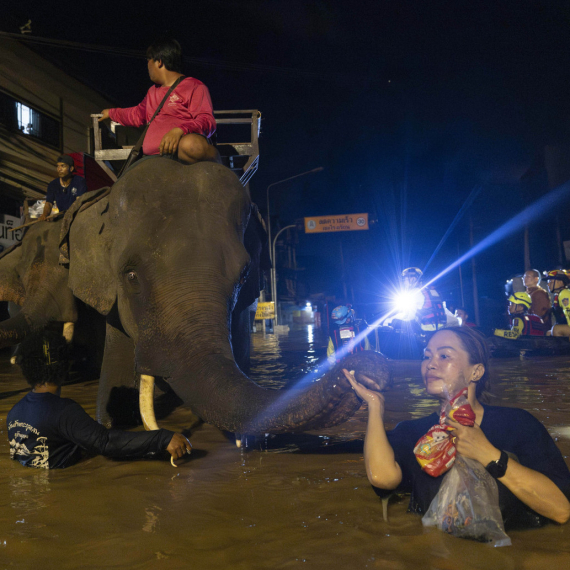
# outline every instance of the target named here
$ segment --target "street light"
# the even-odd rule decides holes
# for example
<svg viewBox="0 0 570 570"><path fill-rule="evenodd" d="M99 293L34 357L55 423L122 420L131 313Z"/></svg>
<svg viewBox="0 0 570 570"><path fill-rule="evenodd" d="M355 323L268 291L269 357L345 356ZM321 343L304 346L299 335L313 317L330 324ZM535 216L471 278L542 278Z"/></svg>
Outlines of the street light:
<svg viewBox="0 0 570 570"><path fill-rule="evenodd" d="M276 278L276 264L273 262L271 272L271 286L274 304L275 318L275 326L279 325L278 324L278 306L277 301ZM283 227L278 233L277 233L273 241L271 249L272 259L275 259L275 248L276 242L280 234L284 231L291 228L295 228L297 226L294 224Z"/></svg>
<svg viewBox="0 0 570 570"><path fill-rule="evenodd" d="M273 183L268 186L266 191L267 205L268 236L268 241L270 249L270 259L273 264L273 257L271 249L272 244L271 237L271 221L270 212L269 193L269 189L273 186L295 179L302 176L323 171L325 169L322 167L317 167L317 168L310 170L279 181ZM272 292L273 295L273 289Z"/></svg>

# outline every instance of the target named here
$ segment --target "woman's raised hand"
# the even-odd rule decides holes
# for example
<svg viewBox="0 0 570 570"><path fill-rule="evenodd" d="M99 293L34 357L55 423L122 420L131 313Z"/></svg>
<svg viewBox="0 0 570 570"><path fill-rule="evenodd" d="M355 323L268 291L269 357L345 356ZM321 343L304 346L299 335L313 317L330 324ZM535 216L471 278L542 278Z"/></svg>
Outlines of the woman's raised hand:
<svg viewBox="0 0 570 570"><path fill-rule="evenodd" d="M384 410L384 396L379 392L369 388L358 382L355 377L354 372L343 369L343 373L355 391L358 397L365 401L370 405L375 405L380 408L380 413L383 414ZM371 380L370 383L375 384Z"/></svg>

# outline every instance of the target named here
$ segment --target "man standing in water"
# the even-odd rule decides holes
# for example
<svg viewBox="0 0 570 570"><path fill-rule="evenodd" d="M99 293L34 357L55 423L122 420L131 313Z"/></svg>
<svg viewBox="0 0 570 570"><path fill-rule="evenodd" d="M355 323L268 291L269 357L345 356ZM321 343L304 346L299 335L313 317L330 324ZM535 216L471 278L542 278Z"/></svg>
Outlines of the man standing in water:
<svg viewBox="0 0 570 570"><path fill-rule="evenodd" d="M68 353L69 347L62 335L52 331L45 331L41 334L28 338L20 344L21 369L32 390L12 408L7 417L8 436L10 443L10 457L25 466L47 469L64 468L73 465L81 459L83 449L89 453L118 458L148 458L167 450L171 455L173 460L191 452L191 444L185 436L163 429L147 432L129 432L117 429L107 429L95 421L75 401L60 397L61 387L68 377L69 365Z"/></svg>

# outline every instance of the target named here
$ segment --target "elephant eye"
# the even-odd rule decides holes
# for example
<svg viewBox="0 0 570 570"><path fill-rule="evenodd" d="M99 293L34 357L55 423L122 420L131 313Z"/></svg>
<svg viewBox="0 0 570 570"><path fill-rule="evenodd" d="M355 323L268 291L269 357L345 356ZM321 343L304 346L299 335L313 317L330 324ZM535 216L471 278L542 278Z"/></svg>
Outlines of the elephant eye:
<svg viewBox="0 0 570 570"><path fill-rule="evenodd" d="M136 272L132 271L129 271L127 274L127 279L132 282L132 281L136 281L137 277L137 276Z"/></svg>

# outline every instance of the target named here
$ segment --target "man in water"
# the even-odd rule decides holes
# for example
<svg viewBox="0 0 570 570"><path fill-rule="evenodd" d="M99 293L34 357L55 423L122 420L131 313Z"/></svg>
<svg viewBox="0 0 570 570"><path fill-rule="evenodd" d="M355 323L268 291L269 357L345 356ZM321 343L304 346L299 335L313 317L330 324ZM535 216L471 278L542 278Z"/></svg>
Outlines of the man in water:
<svg viewBox="0 0 570 570"><path fill-rule="evenodd" d="M191 452L191 444L184 435L163 429L147 432L129 432L117 429L107 429L95 421L75 401L60 397L62 384L68 379L69 363L67 342L58 332L45 331L23 341L20 346L20 365L24 376L32 388L30 392L12 408L7 417L8 436L10 444L10 457L25 466L46 469L69 467L80 460L84 451L116 458L148 458L166 451L170 453L173 460Z"/></svg>
<svg viewBox="0 0 570 570"><path fill-rule="evenodd" d="M371 349L370 344L366 335L361 336L361 334L367 327L366 321L355 318L355 312L350 305L340 305L333 310L331 316L332 325L327 350L327 358L331 364L338 362L348 353L353 353ZM345 353L340 349L344 349Z"/></svg>
<svg viewBox="0 0 570 570"><path fill-rule="evenodd" d="M76 199L87 191L85 179L75 174L75 165L72 157L68 155L60 155L57 160L56 166L58 177L50 182L47 189L45 205L39 220L46 220L50 214L55 203L60 213L69 209Z"/></svg>
<svg viewBox="0 0 570 570"><path fill-rule="evenodd" d="M550 313L551 311L551 303L549 295L545 290L538 286L540 278L540 271L532 269L525 272L523 276L523 282L526 288L526 292L530 295L532 304L529 312L536 315L542 319L549 329L551 325Z"/></svg>
<svg viewBox="0 0 570 570"><path fill-rule="evenodd" d="M216 129L211 99L207 87L199 80L189 77L184 78L182 71L182 53L180 44L174 39L158 40L147 49L147 65L150 78L154 85L148 91L142 102L137 107L104 109L99 122L108 118L125 126L139 127L148 123L170 88L179 78L183 78L173 91L158 114L151 123L146 133L143 145L143 154L148 155L173 155L181 161L190 164L200 161L212 161L219 162L219 153L210 140Z"/></svg>

